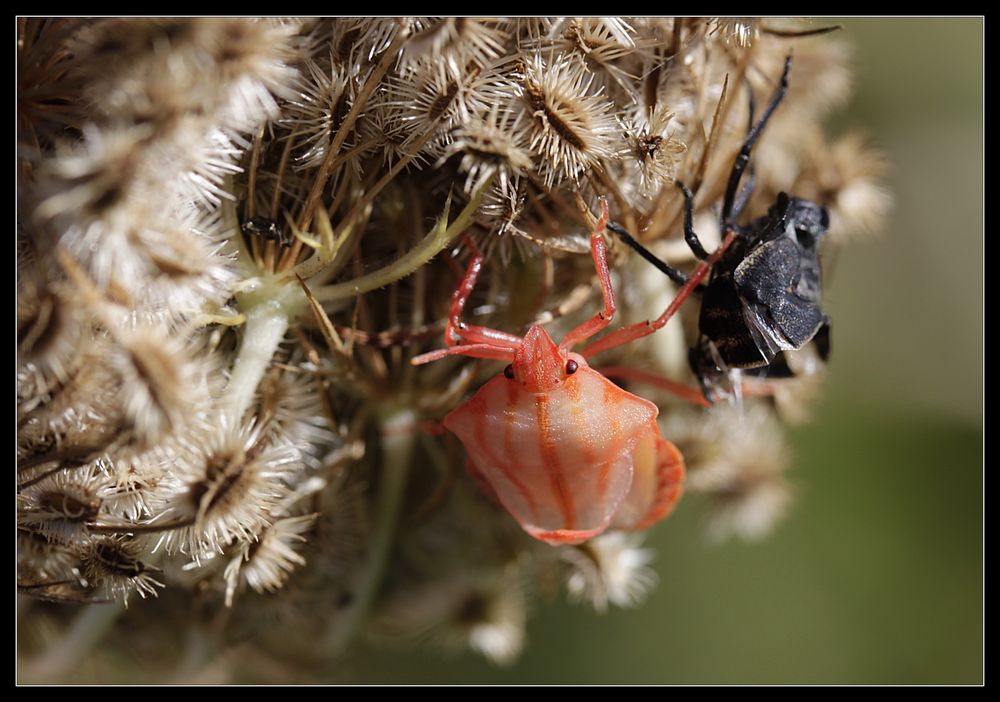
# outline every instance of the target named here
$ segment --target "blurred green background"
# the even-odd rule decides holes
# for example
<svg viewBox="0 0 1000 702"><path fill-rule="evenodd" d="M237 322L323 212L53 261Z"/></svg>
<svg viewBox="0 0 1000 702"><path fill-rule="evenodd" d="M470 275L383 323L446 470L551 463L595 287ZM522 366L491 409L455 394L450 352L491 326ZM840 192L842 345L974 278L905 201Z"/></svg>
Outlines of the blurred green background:
<svg viewBox="0 0 1000 702"><path fill-rule="evenodd" d="M643 607L597 615L585 606L544 606L534 612L523 657L510 668L496 668L471 655L450 659L419 651L363 652L347 666L353 682L612 683L977 683L983 680L982 520L983 516L983 19L867 19L839 20L856 49L856 91L849 110L837 116L832 132L863 126L889 154L894 166L888 182L897 204L885 237L844 248L826 287L826 307L834 320L834 351L826 395L811 424L794 432L796 504L772 537L760 543L731 542L719 547L706 541L697 497L689 500L652 535L661 583Z"/></svg>

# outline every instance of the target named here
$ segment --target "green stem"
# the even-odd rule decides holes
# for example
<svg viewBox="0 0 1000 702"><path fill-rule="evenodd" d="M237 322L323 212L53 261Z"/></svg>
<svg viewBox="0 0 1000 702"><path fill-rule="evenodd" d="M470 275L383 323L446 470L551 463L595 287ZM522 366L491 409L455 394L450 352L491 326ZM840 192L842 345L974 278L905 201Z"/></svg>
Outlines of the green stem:
<svg viewBox="0 0 1000 702"><path fill-rule="evenodd" d="M450 226L446 226L450 203L446 204L444 212L435 227L416 246L394 262L385 267L356 279L335 285L322 287L313 291L317 301L328 302L350 298L385 286L411 274L439 253L472 224L472 217L492 183L490 179L474 195L468 204Z"/></svg>
<svg viewBox="0 0 1000 702"><path fill-rule="evenodd" d="M305 298L298 285L272 277L260 279L253 287L238 294L237 299L241 311L246 317L243 338L225 394L223 407L228 417L237 422L241 420L252 401L259 382L270 366L271 361L289 326L289 320L298 315L305 306Z"/></svg>
<svg viewBox="0 0 1000 702"><path fill-rule="evenodd" d="M223 231L229 231L229 239L236 247L238 260L242 269L249 270L255 268L251 254L247 249L241 231L237 209L236 200L223 199L219 209L220 217ZM227 192L234 192L235 188L232 176L227 176L224 187Z"/></svg>
<svg viewBox="0 0 1000 702"><path fill-rule="evenodd" d="M381 588L395 539L409 471L412 461L417 434L413 429L417 417L412 410L406 409L383 416L380 420L382 455L377 498L367 561L358 576L351 606L334 619L326 637L325 648L332 655L342 654L356 637L368 618Z"/></svg>

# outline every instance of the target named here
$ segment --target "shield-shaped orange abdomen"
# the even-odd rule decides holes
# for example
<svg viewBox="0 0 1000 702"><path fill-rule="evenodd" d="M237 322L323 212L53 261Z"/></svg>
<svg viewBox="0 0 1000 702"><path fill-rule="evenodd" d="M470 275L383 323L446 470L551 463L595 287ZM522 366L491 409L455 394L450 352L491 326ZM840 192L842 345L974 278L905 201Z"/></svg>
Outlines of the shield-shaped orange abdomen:
<svg viewBox="0 0 1000 702"><path fill-rule="evenodd" d="M677 450L659 434L656 405L616 386L584 363L554 389L531 393L517 380L501 375L488 382L471 399L451 412L444 420L445 426L457 435L465 447L473 467L505 507L532 536L553 543L579 543L598 535L610 526L621 528L643 528L665 516L679 496L684 464Z"/></svg>

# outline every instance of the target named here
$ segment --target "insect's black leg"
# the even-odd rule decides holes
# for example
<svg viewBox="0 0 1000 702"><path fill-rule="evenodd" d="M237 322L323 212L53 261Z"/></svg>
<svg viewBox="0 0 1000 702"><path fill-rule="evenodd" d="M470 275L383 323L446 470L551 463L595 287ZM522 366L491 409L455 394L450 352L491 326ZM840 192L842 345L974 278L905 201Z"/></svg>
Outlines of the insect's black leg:
<svg viewBox="0 0 1000 702"><path fill-rule="evenodd" d="M661 260L637 241L620 225L613 222L609 222L606 228L614 232L622 241L655 267L666 275L677 285L683 285L687 282L688 278L685 274Z"/></svg>
<svg viewBox="0 0 1000 702"><path fill-rule="evenodd" d="M675 184L682 191L684 198L684 232L685 240L696 257L700 260L704 260L708 259L709 255L702 245L696 233L693 228L693 195L689 188L683 183L679 181Z"/></svg>
<svg viewBox="0 0 1000 702"><path fill-rule="evenodd" d="M733 222L737 221L754 190L756 178L751 164L746 173L746 182L736 198L731 216Z"/></svg>
<svg viewBox="0 0 1000 702"><path fill-rule="evenodd" d="M755 187L755 179L753 163L748 163L746 171L746 181L736 196L731 214L731 221L734 222L738 220ZM753 130L755 124L754 119L756 112L756 102L751 84L749 79L745 79L748 96L747 134L749 135Z"/></svg>
<svg viewBox="0 0 1000 702"><path fill-rule="evenodd" d="M736 159L728 182L724 200L722 219L723 225L727 227L733 225L733 209L739 187L739 182L747 166L752 148L763 130L767 122L782 100L788 88L788 79L791 63L791 53L785 60L784 68L779 85L766 108L760 120L750 131Z"/></svg>
<svg viewBox="0 0 1000 702"><path fill-rule="evenodd" d="M748 78L744 81L748 94L748 116L747 131L748 135L752 132L754 125L754 118L756 111L756 101L753 92L752 84Z"/></svg>

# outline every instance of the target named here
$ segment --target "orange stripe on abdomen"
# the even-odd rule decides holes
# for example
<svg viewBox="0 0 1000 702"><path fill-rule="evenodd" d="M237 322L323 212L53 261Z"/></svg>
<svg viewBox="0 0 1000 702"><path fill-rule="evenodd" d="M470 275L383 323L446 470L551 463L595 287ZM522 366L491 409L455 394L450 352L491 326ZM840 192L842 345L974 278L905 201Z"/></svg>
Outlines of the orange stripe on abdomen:
<svg viewBox="0 0 1000 702"><path fill-rule="evenodd" d="M575 448L579 451L579 459L588 469L588 476L592 475L589 470L607 462L604 447L594 444L595 435L593 421L601 421L601 412L581 401L579 392L576 398L570 398L570 405L568 409L571 424L574 435ZM606 514L604 503L605 499L602 487L598 485L599 512L602 516Z"/></svg>
<svg viewBox="0 0 1000 702"><path fill-rule="evenodd" d="M474 425L475 441L491 465L499 470L504 476L515 488L524 500L530 510L532 519L537 522L539 517L536 501L526 486L509 466L508 456L514 455L508 446L507 438L511 433L512 420L504 413L505 433L505 441L504 445L507 457L499 457L490 449L490 438L486 433L487 417L485 413L474 414Z"/></svg>
<svg viewBox="0 0 1000 702"><path fill-rule="evenodd" d="M558 451L553 440L551 422L548 405L549 397L542 393L535 395L536 401L536 416L542 462L548 472L552 487L559 504L559 508L564 520L564 528L573 531L576 527L576 513L571 493L566 483L566 475L560 470L561 466Z"/></svg>
<svg viewBox="0 0 1000 702"><path fill-rule="evenodd" d="M609 424L609 434L612 440L604 449L605 458L598 477L598 488L603 510L606 499L607 489L611 470L623 447L623 440L620 420L616 407L620 400L619 390L609 382L604 388L601 407L604 411L604 418Z"/></svg>

